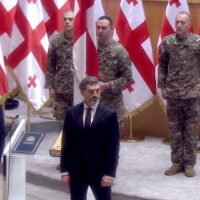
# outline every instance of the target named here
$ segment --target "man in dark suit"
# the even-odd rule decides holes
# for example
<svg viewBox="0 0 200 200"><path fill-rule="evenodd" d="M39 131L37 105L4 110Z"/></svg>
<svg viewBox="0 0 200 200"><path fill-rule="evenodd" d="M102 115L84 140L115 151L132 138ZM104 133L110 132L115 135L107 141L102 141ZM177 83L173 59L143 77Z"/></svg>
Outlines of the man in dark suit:
<svg viewBox="0 0 200 200"><path fill-rule="evenodd" d="M3 152L5 141L5 133L4 122L4 118L2 110L2 106L0 104L0 160L1 162L1 157Z"/></svg>
<svg viewBox="0 0 200 200"><path fill-rule="evenodd" d="M90 186L96 199L101 200L111 200L111 187L113 184L114 179L118 162L119 148L119 127L116 112L99 102L100 94L100 88L98 78L90 76L82 80L79 86L82 95L84 99L84 102L69 109L66 115L63 130L61 158L61 180L64 186L70 188L71 196L71 200L86 200L88 186ZM92 114L88 125L88 113ZM91 107L91 112L86 110L90 110Z"/></svg>

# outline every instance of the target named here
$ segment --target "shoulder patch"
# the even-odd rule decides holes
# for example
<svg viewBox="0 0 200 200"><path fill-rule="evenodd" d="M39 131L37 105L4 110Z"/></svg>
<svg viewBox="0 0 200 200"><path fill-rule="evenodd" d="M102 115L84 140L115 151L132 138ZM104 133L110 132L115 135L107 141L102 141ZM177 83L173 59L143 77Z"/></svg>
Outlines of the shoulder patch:
<svg viewBox="0 0 200 200"><path fill-rule="evenodd" d="M164 53L165 52L165 48L163 44L161 44L159 49L160 53Z"/></svg>

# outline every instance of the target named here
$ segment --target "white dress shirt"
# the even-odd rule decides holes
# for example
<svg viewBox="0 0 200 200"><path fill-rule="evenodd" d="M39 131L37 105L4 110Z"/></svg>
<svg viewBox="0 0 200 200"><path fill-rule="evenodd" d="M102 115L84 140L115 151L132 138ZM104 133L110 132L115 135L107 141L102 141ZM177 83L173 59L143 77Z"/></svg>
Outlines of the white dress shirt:
<svg viewBox="0 0 200 200"><path fill-rule="evenodd" d="M97 103L92 106L88 107L84 102L84 106L83 119L83 124L85 127L85 120L86 116L87 108L91 108L91 112L90 110L91 114L91 124L90 122L91 126L96 112L97 107L99 103L99 100Z"/></svg>

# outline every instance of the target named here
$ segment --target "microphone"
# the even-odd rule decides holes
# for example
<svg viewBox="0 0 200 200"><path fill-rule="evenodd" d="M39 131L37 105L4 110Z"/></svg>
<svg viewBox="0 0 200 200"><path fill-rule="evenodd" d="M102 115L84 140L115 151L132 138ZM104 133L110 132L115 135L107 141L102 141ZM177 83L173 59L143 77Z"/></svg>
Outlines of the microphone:
<svg viewBox="0 0 200 200"><path fill-rule="evenodd" d="M19 117L18 113L13 119L13 121L14 121L19 118Z"/></svg>
<svg viewBox="0 0 200 200"><path fill-rule="evenodd" d="M10 130L8 134L10 138L11 138L15 130L18 125L18 121L17 123L16 121L19 117L18 113L15 117L7 117L11 119L12 119L11 126Z"/></svg>
<svg viewBox="0 0 200 200"><path fill-rule="evenodd" d="M14 117L7 116L7 118L14 120L13 121L17 119L19 116L18 114Z"/></svg>

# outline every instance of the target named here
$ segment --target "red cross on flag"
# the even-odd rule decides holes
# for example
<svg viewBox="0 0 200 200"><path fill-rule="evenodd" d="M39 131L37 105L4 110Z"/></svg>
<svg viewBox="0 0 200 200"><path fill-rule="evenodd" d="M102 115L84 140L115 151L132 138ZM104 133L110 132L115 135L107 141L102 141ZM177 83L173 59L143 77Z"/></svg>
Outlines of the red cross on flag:
<svg viewBox="0 0 200 200"><path fill-rule="evenodd" d="M132 71L134 82L123 90L125 107L128 111L132 111L139 107L143 105L149 100L151 99L156 92L155 81L155 70L153 62L153 57L151 43L144 13L142 2L142 0L121 0L120 9L116 26L116 32L115 39L119 39L119 42L125 47L128 52L132 62Z"/></svg>
<svg viewBox="0 0 200 200"><path fill-rule="evenodd" d="M161 31L158 42L157 46L156 63L156 79L157 81L158 73L157 71L158 69L157 65L158 67L159 53L159 48L162 41L164 37L169 35L175 33L175 18L177 13L181 11L185 11L189 13L189 9L188 5L187 0L169 0L167 6ZM157 92L161 98L161 93L159 88L157 91ZM166 101L162 99L165 104L166 104ZM191 28L191 32L193 32L193 28Z"/></svg>
<svg viewBox="0 0 200 200"><path fill-rule="evenodd" d="M71 2L72 3L70 0L41 0L41 1L43 8L45 23L47 31L48 37L50 37L60 32L62 32L64 31L63 24L63 12L67 10L72 8Z"/></svg>
<svg viewBox="0 0 200 200"><path fill-rule="evenodd" d="M95 23L96 21L94 11L94 0L89 0L85 1L79 0L75 0L74 10L75 14L74 25L74 44L73 53L74 61L75 75L74 98L74 102L75 104L81 101L81 97L79 91L78 86L81 80L87 76L85 75L92 75L98 77L98 62L97 58L96 41L96 32ZM95 0L98 1L100 0Z"/></svg>
<svg viewBox="0 0 200 200"><path fill-rule="evenodd" d="M40 109L43 104L47 99L48 91L44 89L44 75L46 68L46 61L48 45L48 41L41 4L40 0L18 0L13 28L11 36L11 46L10 53L8 59L8 64L11 66L17 77L23 93L26 95L29 101L36 110Z"/></svg>
<svg viewBox="0 0 200 200"><path fill-rule="evenodd" d="M198 33L200 36L200 25L199 23L199 28Z"/></svg>

